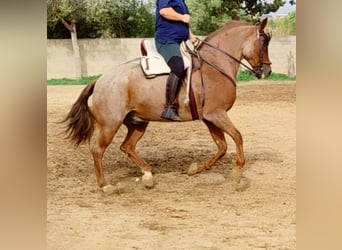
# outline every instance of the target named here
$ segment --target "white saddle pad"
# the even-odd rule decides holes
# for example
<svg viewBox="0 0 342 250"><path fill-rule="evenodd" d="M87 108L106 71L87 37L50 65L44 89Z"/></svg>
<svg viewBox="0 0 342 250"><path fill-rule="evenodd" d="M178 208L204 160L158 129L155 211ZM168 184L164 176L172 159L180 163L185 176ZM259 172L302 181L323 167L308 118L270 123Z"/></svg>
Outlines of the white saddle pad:
<svg viewBox="0 0 342 250"><path fill-rule="evenodd" d="M153 39L145 39L141 42L143 43L147 53L147 56L142 56L140 62L142 69L144 73L147 78L152 78L158 75L164 74L168 74L170 73L170 69L164 59L158 52L155 46L155 43ZM181 46L181 51L184 63L184 69L187 69L191 64L191 57L184 49L183 43Z"/></svg>

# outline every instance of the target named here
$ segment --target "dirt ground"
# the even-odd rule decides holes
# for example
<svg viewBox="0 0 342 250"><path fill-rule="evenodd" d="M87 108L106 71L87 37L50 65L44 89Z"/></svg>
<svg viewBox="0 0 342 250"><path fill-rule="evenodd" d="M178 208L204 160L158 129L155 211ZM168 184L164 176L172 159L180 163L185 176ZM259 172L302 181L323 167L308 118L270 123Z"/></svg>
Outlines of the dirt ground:
<svg viewBox="0 0 342 250"><path fill-rule="evenodd" d="M126 127L122 127L105 153L104 160L105 175L110 182L117 187L117 192L109 196L97 189L92 159L86 144L77 148L63 138L63 127L58 123L66 114L84 86L47 86L47 131L48 135L47 182L47 241L48 249L84 250L141 249L211 249L243 250L248 249L296 249L296 82L259 82L238 83L237 101L228 115L243 136L246 161L244 176L244 180L248 185L241 191L237 191L233 188L230 174L235 161L235 145L227 134L228 151L225 157L216 164L212 170L193 176L188 176L186 172L191 163L206 160L216 152L216 147L205 125L200 121L181 123L150 123L146 133L137 146L137 152L152 166L156 184L151 190L142 187L140 170L118 149L125 135Z"/></svg>

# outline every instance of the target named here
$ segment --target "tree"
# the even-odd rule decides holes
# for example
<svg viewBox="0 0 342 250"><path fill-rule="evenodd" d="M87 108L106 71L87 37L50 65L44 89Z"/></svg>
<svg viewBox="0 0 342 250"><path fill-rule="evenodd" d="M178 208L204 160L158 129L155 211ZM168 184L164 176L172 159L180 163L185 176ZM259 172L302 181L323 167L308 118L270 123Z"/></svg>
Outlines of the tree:
<svg viewBox="0 0 342 250"><path fill-rule="evenodd" d="M154 9L155 0L83 0L84 6L85 10L79 13L77 21L77 38L105 38L128 37L148 37L154 35L154 22L155 18L154 14L155 8ZM59 19L53 18L57 14L53 13L53 15L48 15L48 19L47 34L49 39L64 38L69 38L70 36L68 32L66 32L65 27ZM50 4L50 3L54 1L48 0L48 13Z"/></svg>
<svg viewBox="0 0 342 250"><path fill-rule="evenodd" d="M224 20L229 20L229 13L223 9L226 9L222 4L222 0L213 0L209 1L205 0L188 0L188 4L190 11L191 16L191 20L190 25L193 32L197 35L206 35L220 27Z"/></svg>
<svg viewBox="0 0 342 250"><path fill-rule="evenodd" d="M78 45L77 38L77 33L76 26L77 22L84 19L85 12L86 8L85 5L85 1L73 0L47 0L47 12L48 26L53 27L60 22L63 24L66 29L70 32L73 49L74 53L75 63L75 78L82 78L81 58Z"/></svg>
<svg viewBox="0 0 342 250"><path fill-rule="evenodd" d="M268 23L268 29L272 30L272 33L275 35L285 36L286 35L296 35L296 11L289 13L286 17L280 18L270 19Z"/></svg>
<svg viewBox="0 0 342 250"><path fill-rule="evenodd" d="M241 6L241 8L245 14L252 16L254 19L254 21L258 20L263 14L268 14L268 13L277 11L279 7L283 6L286 2L282 0L275 0L270 3L264 0L244 0L246 1L241 1L243 6Z"/></svg>
<svg viewBox="0 0 342 250"><path fill-rule="evenodd" d="M285 4L285 1L281 0L275 0L271 3L269 3L265 0L195 0L188 0L188 5L191 12L192 19L191 20L191 27L194 33L198 35L206 35L212 32L222 26L226 22L232 19L239 20L244 20L252 22L258 22L263 14L276 11L277 9Z"/></svg>
<svg viewBox="0 0 342 250"><path fill-rule="evenodd" d="M154 1L150 0L149 1L143 0L129 0L124 8L123 12L124 16L123 18L126 22L127 27L125 27L126 37L149 37L154 36L154 25L155 15L154 10L155 12Z"/></svg>
<svg viewBox="0 0 342 250"><path fill-rule="evenodd" d="M153 6L152 0L63 0L47 0L47 29L48 38L64 38L71 37L72 45L74 53L75 63L75 78L82 78L81 57L77 38L122 37L142 37L153 36L154 32L154 12L152 12Z"/></svg>

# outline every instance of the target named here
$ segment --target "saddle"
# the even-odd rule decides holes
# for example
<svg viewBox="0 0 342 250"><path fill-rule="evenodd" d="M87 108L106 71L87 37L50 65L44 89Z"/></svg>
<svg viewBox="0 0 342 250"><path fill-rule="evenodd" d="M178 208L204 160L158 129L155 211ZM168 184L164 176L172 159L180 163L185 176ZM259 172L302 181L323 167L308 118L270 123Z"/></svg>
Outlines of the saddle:
<svg viewBox="0 0 342 250"><path fill-rule="evenodd" d="M140 61L141 67L144 73L146 78L153 78L159 75L168 74L170 73L170 69L164 59L157 50L153 39L143 39L140 44L141 54L142 56ZM184 63L184 70L191 69L191 55L186 51L186 47L183 41L181 47L181 51Z"/></svg>
<svg viewBox="0 0 342 250"><path fill-rule="evenodd" d="M140 64L146 78L150 79L155 77L159 75L169 74L171 70L163 58L156 49L155 44L153 39L142 39L140 46L142 57L141 55ZM185 81L186 85L186 93L184 101L185 105L190 108L193 120L202 119L202 105L196 105L196 99L198 103L203 103L202 96L194 93L191 87L192 61L192 57L188 50L192 51L196 49L198 45L194 45L188 40L182 42L180 46L181 50L182 57L184 62L184 69L187 73L183 80Z"/></svg>

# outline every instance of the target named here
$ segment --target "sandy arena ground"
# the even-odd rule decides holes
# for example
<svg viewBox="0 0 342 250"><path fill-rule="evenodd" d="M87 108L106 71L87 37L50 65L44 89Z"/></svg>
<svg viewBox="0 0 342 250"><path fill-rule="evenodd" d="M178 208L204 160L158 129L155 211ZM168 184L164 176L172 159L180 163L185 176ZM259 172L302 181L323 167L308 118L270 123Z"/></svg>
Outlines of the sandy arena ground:
<svg viewBox="0 0 342 250"><path fill-rule="evenodd" d="M231 171L235 161L235 146L231 138L227 135L228 151L225 157L216 164L212 170L193 176L188 176L186 172L191 163L206 160L216 152L216 147L205 125L200 121L181 123L150 123L145 135L137 145L137 152L152 166L156 184L153 189L142 188L140 170L118 148L124 138L127 129L123 125L104 155L104 171L108 181L117 186L117 192L111 195L107 195L97 189L93 162L87 144L77 148L63 138L63 126L58 123L66 114L84 86L47 86L47 131L48 135L47 182L47 239L48 249L83 250L143 249L147 250L172 249L207 250L226 249L230 250L261 249L296 249L296 82L258 82L238 83L237 101L228 115L243 136L246 161L244 176L244 181L248 184L244 190L236 191L231 184Z"/></svg>

